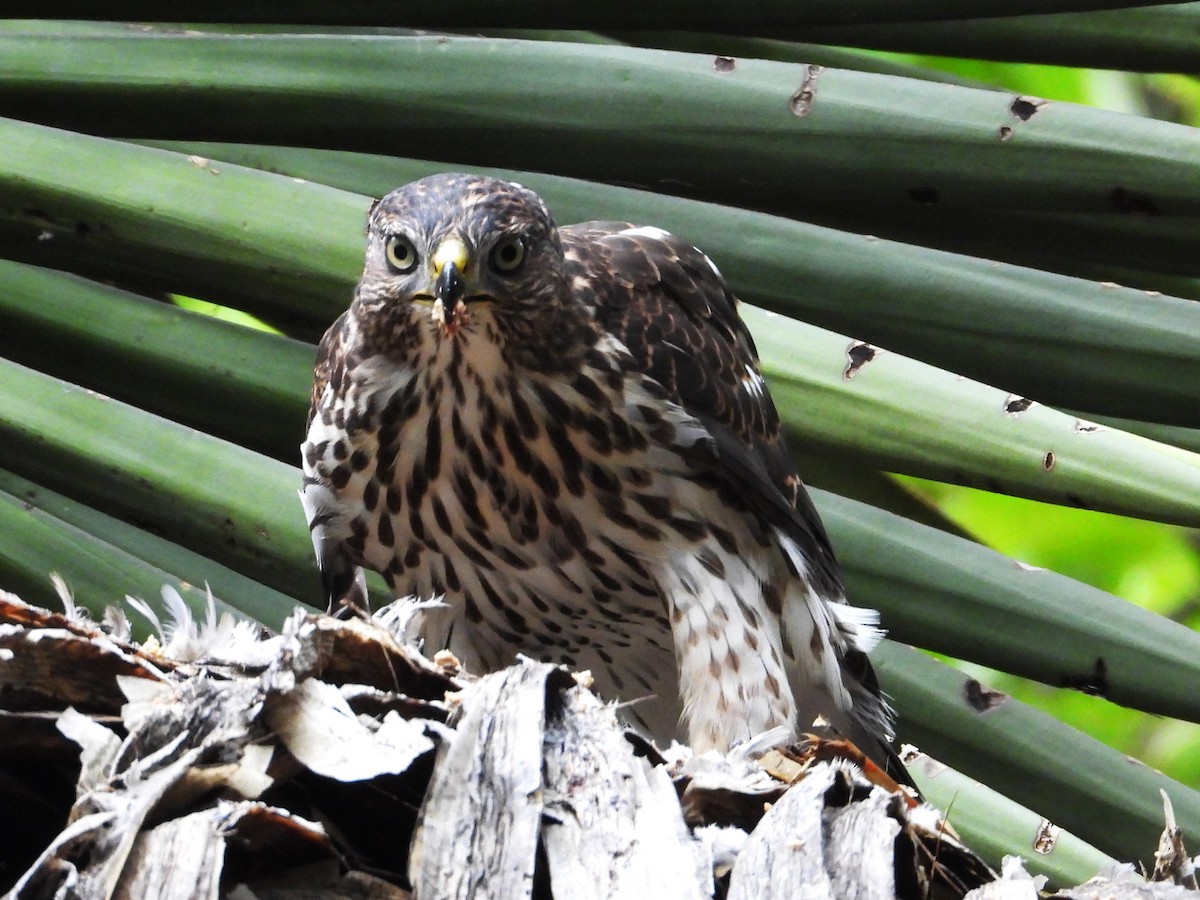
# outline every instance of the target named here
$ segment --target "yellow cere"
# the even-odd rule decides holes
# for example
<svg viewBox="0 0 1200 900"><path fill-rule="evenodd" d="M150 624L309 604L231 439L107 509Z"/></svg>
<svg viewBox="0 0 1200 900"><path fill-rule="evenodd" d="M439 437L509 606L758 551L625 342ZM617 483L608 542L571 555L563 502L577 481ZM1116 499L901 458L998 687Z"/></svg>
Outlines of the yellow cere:
<svg viewBox="0 0 1200 900"><path fill-rule="evenodd" d="M467 248L463 242L456 238L448 238L439 244L432 258L432 262L435 274L440 274L448 263L453 262L460 272L465 271L469 260Z"/></svg>

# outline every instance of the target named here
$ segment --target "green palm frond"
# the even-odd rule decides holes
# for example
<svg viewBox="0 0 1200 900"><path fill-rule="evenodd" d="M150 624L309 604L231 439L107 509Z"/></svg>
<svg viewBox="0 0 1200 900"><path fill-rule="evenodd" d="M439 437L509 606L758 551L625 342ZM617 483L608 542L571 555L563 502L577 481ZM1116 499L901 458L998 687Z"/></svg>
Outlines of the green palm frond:
<svg viewBox="0 0 1200 900"><path fill-rule="evenodd" d="M460 168L511 175L542 193L560 222L610 218L656 224L688 238L715 259L740 297L788 430L816 492L856 602L881 609L892 638L1056 686L1076 686L1158 715L1199 722L1200 638L1195 631L1059 574L1031 570L971 540L889 476L897 473L1195 528L1200 517L1200 131L1185 125L1044 100L845 48L972 54L1045 63L1196 73L1198 4L934 0L905 4L847 0L831 4L760 3L752 20L725 4L390 4L208 4L209 24L182 26L44 20L0 20L0 532L0 585L34 602L55 602L47 572L59 571L91 610L171 584L200 609L206 582L223 603L270 626L320 594L303 516L294 493L315 339L347 303L361 262L363 220L373 196L427 173ZM980 705L976 683L926 656L888 642L877 652L881 680L899 708L901 736L1120 859L1149 858L1161 826L1160 786L1168 791L1184 831L1200 832L1200 794L1015 700ZM162 302L174 293L246 311L279 331L251 330ZM1079 880L1096 857L1090 850L1050 871ZM109 3L107 17L161 16L145 3ZM83 4L60 2L35 14L87 17ZM987 845L1019 853L1025 839L1015 828Z"/></svg>

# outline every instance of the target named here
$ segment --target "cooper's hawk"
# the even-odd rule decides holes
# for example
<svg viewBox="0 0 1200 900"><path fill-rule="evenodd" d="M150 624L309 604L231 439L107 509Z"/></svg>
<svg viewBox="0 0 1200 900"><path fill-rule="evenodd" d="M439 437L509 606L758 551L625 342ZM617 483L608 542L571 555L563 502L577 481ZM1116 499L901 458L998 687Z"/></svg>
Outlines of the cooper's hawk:
<svg viewBox="0 0 1200 900"><path fill-rule="evenodd" d="M657 228L594 222L557 228L541 199L520 185L484 177L439 174L389 193L371 212L364 272L350 307L325 334L318 355L301 494L330 603L365 602L357 567L380 571L397 596L445 597L446 608L429 612L422 628L428 646L450 648L469 669L482 672L509 665L517 653L591 670L601 695L633 701L626 713L660 739L681 733L695 749L724 748L781 724L796 734L821 715L879 760L889 759L890 716L865 655L879 637L875 613L846 605L837 565L822 525L790 461L749 333L717 268L701 251Z"/></svg>

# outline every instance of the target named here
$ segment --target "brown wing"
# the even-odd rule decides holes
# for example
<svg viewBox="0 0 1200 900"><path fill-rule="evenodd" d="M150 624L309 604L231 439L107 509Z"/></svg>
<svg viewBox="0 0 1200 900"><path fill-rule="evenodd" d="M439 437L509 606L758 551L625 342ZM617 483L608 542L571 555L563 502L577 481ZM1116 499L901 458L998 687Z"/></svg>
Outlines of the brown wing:
<svg viewBox="0 0 1200 900"><path fill-rule="evenodd" d="M323 336L318 346L314 366L314 377L306 426L306 430L311 425L326 388L334 374L335 367L340 369L343 365L342 335L347 312L343 312L332 324Z"/></svg>
<svg viewBox="0 0 1200 900"><path fill-rule="evenodd" d="M359 569L343 541L328 536L325 529L336 516L334 497L315 471L323 442L328 443L333 417L329 409L321 409L327 386L332 383L336 391L341 389L347 363L343 340L346 312L327 329L318 347L314 368L314 380L306 429L307 436L302 446L302 460L304 475L301 499L308 521L318 565L325 588L328 609L332 612L353 607L367 609L366 588Z"/></svg>
<svg viewBox="0 0 1200 900"><path fill-rule="evenodd" d="M752 337L736 311L736 302L713 263L697 248L661 230L620 223L589 222L559 229L572 278L584 278L600 324L623 342L649 375L662 384L673 398L708 429L715 442L721 475L733 482L760 515L788 530L808 557L810 576L828 597L842 594L839 570L824 528L798 476L782 435L778 414L761 378L758 356Z"/></svg>

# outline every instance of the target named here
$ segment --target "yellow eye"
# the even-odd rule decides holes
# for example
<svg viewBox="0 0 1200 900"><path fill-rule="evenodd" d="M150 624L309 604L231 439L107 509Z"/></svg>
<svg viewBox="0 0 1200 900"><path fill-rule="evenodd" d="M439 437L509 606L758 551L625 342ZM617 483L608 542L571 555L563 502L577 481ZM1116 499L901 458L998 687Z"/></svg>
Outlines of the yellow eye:
<svg viewBox="0 0 1200 900"><path fill-rule="evenodd" d="M512 236L502 238L491 251L490 258L492 266L496 271L506 274L514 272L522 265L525 257L525 247L520 238Z"/></svg>
<svg viewBox="0 0 1200 900"><path fill-rule="evenodd" d="M389 263L399 273L406 274L414 270L419 260L418 254L411 240L403 235L393 235L388 237L386 244L386 255Z"/></svg>

